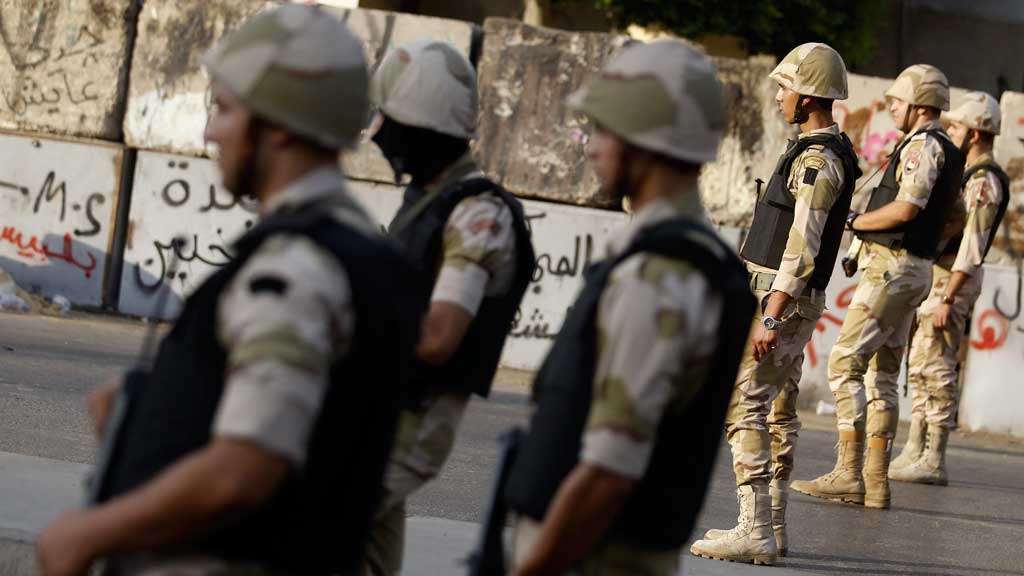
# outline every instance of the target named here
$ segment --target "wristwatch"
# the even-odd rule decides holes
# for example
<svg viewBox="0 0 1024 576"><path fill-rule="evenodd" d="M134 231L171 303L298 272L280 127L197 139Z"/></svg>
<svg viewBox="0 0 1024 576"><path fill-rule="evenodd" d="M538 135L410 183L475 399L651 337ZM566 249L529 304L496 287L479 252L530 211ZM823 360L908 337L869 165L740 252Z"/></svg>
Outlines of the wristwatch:
<svg viewBox="0 0 1024 576"><path fill-rule="evenodd" d="M944 294L941 299L941 303L950 305L954 304L955 298L956 297L951 297Z"/></svg>
<svg viewBox="0 0 1024 576"><path fill-rule="evenodd" d="M776 319L769 316L764 316L761 321L761 322L765 329L772 331L777 330L781 324L779 320Z"/></svg>
<svg viewBox="0 0 1024 576"><path fill-rule="evenodd" d="M852 231L855 230L853 226L854 222L861 214L854 212L850 212L846 221L846 228Z"/></svg>

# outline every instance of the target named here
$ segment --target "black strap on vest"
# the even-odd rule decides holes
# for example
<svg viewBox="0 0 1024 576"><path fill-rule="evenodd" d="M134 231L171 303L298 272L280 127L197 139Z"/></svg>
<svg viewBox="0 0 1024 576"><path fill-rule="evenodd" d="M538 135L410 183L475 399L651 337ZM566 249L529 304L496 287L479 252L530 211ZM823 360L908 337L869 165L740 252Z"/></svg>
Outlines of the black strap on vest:
<svg viewBox="0 0 1024 576"><path fill-rule="evenodd" d="M561 483L577 464L583 430L591 406L596 360L596 328L597 306L612 271L624 260L637 253L650 253L692 264L706 279L710 287L722 294L723 306L718 333L719 340L706 382L686 405L668 407L658 428L654 450L647 470L615 520L611 532L617 540L648 549L673 549L687 539L702 501L721 436L725 414L756 305L748 287L745 268L735 254L704 225L682 217L643 229L631 245L614 259L595 264L587 273L586 284L571 310L537 377L533 397L537 405L504 494L511 509L541 521Z"/></svg>
<svg viewBox="0 0 1024 576"><path fill-rule="evenodd" d="M995 175L1002 188L1002 194L995 221L992 227L983 255L987 256L1008 208L1010 197L1010 178L1002 168L994 162L986 162L972 166L964 172L962 184L964 188L975 174L982 171L988 171ZM950 240L943 251L944 256L957 254L963 239L963 233L961 232ZM971 211L969 205L966 210Z"/></svg>

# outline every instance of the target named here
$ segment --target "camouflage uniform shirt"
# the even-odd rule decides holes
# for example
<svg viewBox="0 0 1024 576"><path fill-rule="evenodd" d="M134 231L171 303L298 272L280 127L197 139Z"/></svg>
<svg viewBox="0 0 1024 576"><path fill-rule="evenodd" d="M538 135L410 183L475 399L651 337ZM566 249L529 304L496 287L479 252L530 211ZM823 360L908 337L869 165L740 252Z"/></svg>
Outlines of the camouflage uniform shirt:
<svg viewBox="0 0 1024 576"><path fill-rule="evenodd" d="M936 137L944 137L921 133L926 130L943 128L940 120L933 120L924 124L910 137L910 141L902 150L896 172L896 177L899 189L895 200L909 202L923 210L926 206L945 160L943 148Z"/></svg>
<svg viewBox="0 0 1024 576"><path fill-rule="evenodd" d="M668 406L686 404L698 390L716 347L722 301L700 273L687 263L641 252L628 258L615 268L600 299L596 321L598 337L594 396L584 434L581 460L631 479L642 478L653 449L657 425ZM707 220L695 186L673 198L660 198L643 207L635 216L635 221L609 244L609 256L622 253L641 228L680 215Z"/></svg>
<svg viewBox="0 0 1024 576"><path fill-rule="evenodd" d="M832 150L822 145L815 144L808 147L794 160L787 183L787 188L796 200L792 225L778 271L748 262L748 268L754 271L776 274L771 290L783 292L794 298L801 295L814 271L815 259L820 251L821 237L829 212L842 191L844 182L842 160ZM840 135L839 126L835 124L828 127L800 134L800 139L822 134Z"/></svg>
<svg viewBox="0 0 1024 576"><path fill-rule="evenodd" d="M964 187L964 200L968 213L962 241L952 268L952 272L961 272L970 276L976 276L984 261L986 247L991 237L997 232L993 227L998 214L999 207L1005 193L999 179L990 170L980 170L973 174ZM985 153L972 164L989 163L994 161L991 153Z"/></svg>
<svg viewBox="0 0 1024 576"><path fill-rule="evenodd" d="M213 427L213 435L246 439L299 465L305 461L307 443L329 383L329 368L350 347L355 322L348 277L335 256L303 235L278 234L269 238L249 257L219 299L216 318L218 339L228 352L225 387ZM340 222L372 236L380 229L362 207L344 191L344 178L335 167L323 167L308 174L273 196L263 208L265 214L330 197L336 204L331 213ZM261 290L261 277L283 281L283 291Z"/></svg>

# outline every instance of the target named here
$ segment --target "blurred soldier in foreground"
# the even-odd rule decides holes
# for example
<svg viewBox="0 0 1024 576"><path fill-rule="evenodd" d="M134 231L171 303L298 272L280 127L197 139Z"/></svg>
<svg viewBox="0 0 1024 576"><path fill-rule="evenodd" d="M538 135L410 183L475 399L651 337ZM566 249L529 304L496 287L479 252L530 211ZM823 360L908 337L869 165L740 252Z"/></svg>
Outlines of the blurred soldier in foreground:
<svg viewBox="0 0 1024 576"><path fill-rule="evenodd" d="M909 438L902 452L889 466L889 479L902 481L946 485L945 451L950 431L955 425L958 402L958 353L974 303L980 294L983 277L982 265L1008 206L1009 198L1009 177L996 163L992 154L994 138L999 133L1001 116L998 102L988 94L973 91L967 95L962 105L944 116L950 123L948 132L952 140L966 155L966 168L962 183L962 196L967 210L966 225L962 233L952 239L932 268L933 280L930 295L917 310L917 327L910 349L908 377L914 399Z"/></svg>
<svg viewBox="0 0 1024 576"><path fill-rule="evenodd" d="M812 481L793 481L792 489L812 496L880 508L889 508L891 499L887 471L898 420L897 379L916 307L924 300L931 285L931 263L937 257L944 228L958 195L965 157L943 130L938 115L949 108L949 86L943 73L930 65L913 65L902 72L886 93L897 129L907 134L892 154L880 185L873 190L866 214L851 214L846 224L863 242L858 266L863 272L828 363L829 383L836 400L839 440L834 470Z"/></svg>
<svg viewBox="0 0 1024 576"><path fill-rule="evenodd" d="M730 530L711 530L691 546L692 554L723 560L771 564L788 550L785 516L797 434L800 428L796 406L804 349L825 306L825 289L832 275L859 170L853 145L832 118L832 101L847 98L847 71L840 55L826 44L810 43L794 48L769 76L780 85L775 99L787 123L799 125L801 133L784 151L765 191L759 197L749 235L740 253L750 272L750 284L762 312L756 315L750 342L743 359L726 420L738 490L740 513L736 527Z"/></svg>
<svg viewBox="0 0 1024 576"><path fill-rule="evenodd" d="M234 245L235 260L212 275L187 301L179 320L160 346L151 376L129 395L128 412L119 429L108 430L107 416L120 383L102 388L89 399L98 432L119 435L109 470L102 476L97 507L67 513L42 532L38 543L41 572L46 576L83 574L96 559L107 557L106 574L354 574L360 563L398 413L402 381L412 357L419 312L405 310L412 270L348 193L337 163L337 152L355 142L368 112L367 76L361 43L336 18L313 6L287 5L253 17L206 56L204 63L212 77L215 104L205 136L217 146L224 186L235 195L257 198L263 219Z"/></svg>
<svg viewBox="0 0 1024 576"><path fill-rule="evenodd" d="M416 354L418 359L406 407L402 412L396 444L385 475L383 500L377 512L367 556L368 569L375 575L398 575L402 567L406 498L438 474L452 449L457 429L471 394L487 397L507 335L534 270L535 261L521 202L482 174L468 148L469 140L474 137L477 106L476 76L470 61L444 42L421 41L399 47L385 57L372 80L371 96L378 109L370 132L399 179L406 174L412 179L389 231L419 268L417 303L427 310Z"/></svg>
<svg viewBox="0 0 1024 576"><path fill-rule="evenodd" d="M754 308L742 263L714 232L700 202L697 181L700 165L714 160L726 120L716 71L708 58L678 41L662 41L623 48L588 86L572 96L569 103L595 123L588 154L600 182L608 190L631 199L635 219L609 242L607 258L592 268L533 387L536 410L507 484L507 503L516 516L512 574L675 575L681 550L701 505L721 433L724 416Z"/></svg>

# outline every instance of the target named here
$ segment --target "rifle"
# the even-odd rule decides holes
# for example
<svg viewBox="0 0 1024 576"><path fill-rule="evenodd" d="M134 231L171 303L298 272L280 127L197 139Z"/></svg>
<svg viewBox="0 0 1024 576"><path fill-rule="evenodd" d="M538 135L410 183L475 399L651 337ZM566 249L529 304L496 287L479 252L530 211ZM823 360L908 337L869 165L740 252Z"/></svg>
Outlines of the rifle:
<svg viewBox="0 0 1024 576"><path fill-rule="evenodd" d="M486 508L479 541L475 549L465 561L469 568L469 576L503 576L506 572L503 532L507 513L507 506L504 500L504 492L523 439L523 430L517 427L506 432L499 437L501 448L499 464L492 486L491 494Z"/></svg>
<svg viewBox="0 0 1024 576"><path fill-rule="evenodd" d="M168 286L158 294L153 311L153 322L147 330L139 354L133 367L125 373L122 384L110 412L99 448L94 471L86 480L85 493L85 506L95 505L99 502L113 458L123 432L124 424L128 417L136 395L149 376L152 361L155 354L157 343L158 322L165 312L171 288ZM167 270L175 270L179 259L179 250L174 250ZM184 235L172 238L172 245L178 247L186 242Z"/></svg>

